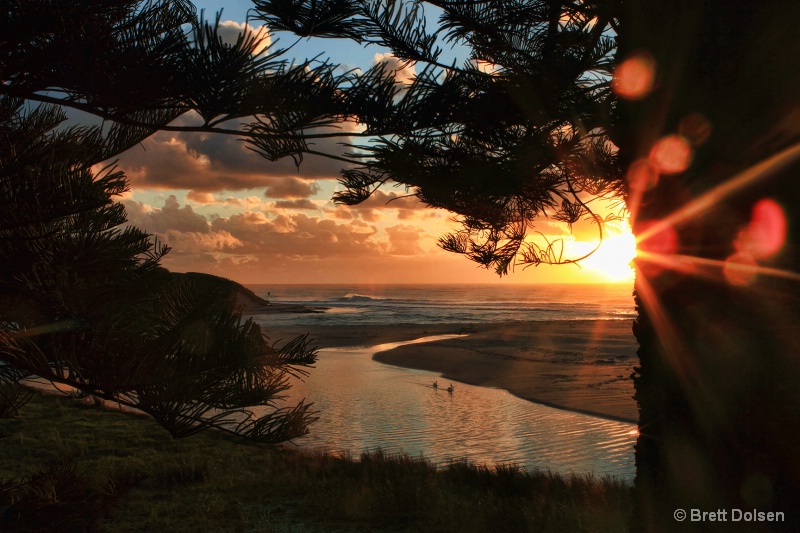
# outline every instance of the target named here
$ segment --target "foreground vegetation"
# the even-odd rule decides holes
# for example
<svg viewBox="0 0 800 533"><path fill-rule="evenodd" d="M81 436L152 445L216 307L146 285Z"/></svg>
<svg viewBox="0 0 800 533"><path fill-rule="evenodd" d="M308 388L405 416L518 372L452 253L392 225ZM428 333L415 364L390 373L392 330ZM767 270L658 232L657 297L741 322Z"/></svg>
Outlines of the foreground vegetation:
<svg viewBox="0 0 800 533"><path fill-rule="evenodd" d="M0 482L9 485L12 479L37 481L39 495L51 505L43 505L36 515L51 522L45 530L144 531L626 531L631 506L629 485L618 480L528 472L514 466L490 468L461 463L438 469L423 459L372 452L356 458L308 453L253 444L213 431L178 441L147 417L103 409L64 397L38 395L12 420L0 420ZM47 482L47 476L34 476L48 463L54 471L68 471L71 482ZM10 520L12 501L0 502L0 520ZM72 506L65 492L77 494L85 500ZM31 523L15 530L34 531L38 526ZM84 525L93 513L98 517L93 526ZM2 529L15 531L8 522ZM96 505L85 502L94 498Z"/></svg>

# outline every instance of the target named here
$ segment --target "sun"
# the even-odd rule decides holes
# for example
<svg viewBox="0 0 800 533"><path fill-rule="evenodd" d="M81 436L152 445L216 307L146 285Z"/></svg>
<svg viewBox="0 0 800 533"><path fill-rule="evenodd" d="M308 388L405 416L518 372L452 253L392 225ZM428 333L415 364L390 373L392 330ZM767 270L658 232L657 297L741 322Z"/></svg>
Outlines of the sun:
<svg viewBox="0 0 800 533"><path fill-rule="evenodd" d="M625 282L634 280L635 274L632 262L636 255L636 240L628 223L622 224L605 224L605 235L598 249L592 254L580 262L580 266L598 275L599 278L606 282Z"/></svg>

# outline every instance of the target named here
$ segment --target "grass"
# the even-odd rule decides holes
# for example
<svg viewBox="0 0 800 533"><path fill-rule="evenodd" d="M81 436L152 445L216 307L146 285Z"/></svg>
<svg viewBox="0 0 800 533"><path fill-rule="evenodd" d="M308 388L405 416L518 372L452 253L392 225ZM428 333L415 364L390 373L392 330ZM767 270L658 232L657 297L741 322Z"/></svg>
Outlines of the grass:
<svg viewBox="0 0 800 533"><path fill-rule="evenodd" d="M100 532L191 531L219 532L414 531L610 532L626 531L631 506L630 485L617 479L530 472L513 465L479 466L463 462L437 468L422 458L374 452L357 457L304 453L291 449L255 445L211 431L186 439L174 440L152 420L144 416L100 409L63 397L37 396L21 410L19 419L0 420L0 433L10 435L0 440L0 482L29 477L59 462L74 466L77 482L82 488L102 497L122 494L108 509L96 511L101 515L91 530ZM88 508L71 509L66 502L51 520L58 522L71 511L85 517ZM0 502L0 513L9 502Z"/></svg>

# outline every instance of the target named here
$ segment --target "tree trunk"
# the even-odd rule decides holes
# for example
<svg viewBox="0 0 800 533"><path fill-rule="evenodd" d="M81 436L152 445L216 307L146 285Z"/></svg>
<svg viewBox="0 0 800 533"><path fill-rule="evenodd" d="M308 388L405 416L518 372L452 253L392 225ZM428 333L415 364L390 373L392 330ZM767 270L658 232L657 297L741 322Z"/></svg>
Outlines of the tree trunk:
<svg viewBox="0 0 800 533"><path fill-rule="evenodd" d="M640 345L640 364L635 378L636 398L640 407L639 438L636 449L638 507L635 522L644 531L681 531L672 516L676 509L709 511L737 509L786 512L786 524L777 530L800 531L800 461L796 458L800 445L800 372L800 327L798 282L772 279L763 275L745 286L731 286L714 268L685 273L671 271L651 272L643 264L637 281L636 299L640 315L633 328ZM772 523L761 529L749 523L741 525L744 531L774 531ZM709 531L709 523L689 524L686 529ZM793 236L800 235L795 224Z"/></svg>
<svg viewBox="0 0 800 533"><path fill-rule="evenodd" d="M800 2L688 0L676 2L626 2L621 23L620 60L642 51L652 57L656 75L653 91L641 99L625 101L620 107L620 127L614 134L621 154L633 168L648 168L648 180L631 172L629 200L641 252L637 262L636 302L640 313L633 329L639 343L640 364L634 378L640 413L636 483L637 505L632 523L635 531L800 531L800 353L800 217L792 215L800 201L800 150L793 148L800 139L800 106L796 95L800 80ZM681 134L680 144L692 155L685 172L661 165L653 148L669 134ZM783 512L783 522L746 521L751 512ZM692 520L692 511L717 512L717 522ZM681 151L666 152L667 164L683 157ZM683 522L675 518L678 508L688 513ZM740 270L743 262L759 270Z"/></svg>

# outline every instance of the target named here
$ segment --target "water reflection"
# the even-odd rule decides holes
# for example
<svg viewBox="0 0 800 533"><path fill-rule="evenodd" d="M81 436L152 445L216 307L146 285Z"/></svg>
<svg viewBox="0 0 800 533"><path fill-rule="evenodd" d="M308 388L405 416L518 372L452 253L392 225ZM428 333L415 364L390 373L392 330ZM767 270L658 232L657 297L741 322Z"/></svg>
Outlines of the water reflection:
<svg viewBox="0 0 800 533"><path fill-rule="evenodd" d="M522 400L502 390L456 383L453 395L444 390L450 382L433 373L384 365L370 359L373 353L409 343L403 342L375 346L364 349L320 349L317 367L305 381L293 384L288 401L294 402L303 397L312 402L320 417L311 427L311 434L295 442L301 447L358 453L366 449L380 448L390 451L405 451L412 455L422 454L437 463L465 458L476 463L514 462L531 469L547 469L559 472L609 474L632 479L634 472L633 447L636 437L634 424L618 422L552 408ZM413 342L427 342L453 336L424 337ZM431 385L438 378L439 390Z"/></svg>

